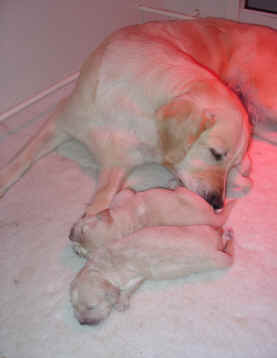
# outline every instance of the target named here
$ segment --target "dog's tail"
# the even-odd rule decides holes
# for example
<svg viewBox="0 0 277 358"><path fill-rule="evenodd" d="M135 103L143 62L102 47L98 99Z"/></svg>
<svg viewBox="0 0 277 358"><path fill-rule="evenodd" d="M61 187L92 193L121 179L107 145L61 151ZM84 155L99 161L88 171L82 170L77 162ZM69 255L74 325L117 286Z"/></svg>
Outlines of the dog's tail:
<svg viewBox="0 0 277 358"><path fill-rule="evenodd" d="M33 135L29 140L14 156L5 167L0 170L0 197L4 195L13 184L17 182L20 178L38 159L52 151L58 146L70 138L66 133L60 132L57 129L57 120L63 111L65 102L61 102L57 107L55 112L43 125L38 132Z"/></svg>

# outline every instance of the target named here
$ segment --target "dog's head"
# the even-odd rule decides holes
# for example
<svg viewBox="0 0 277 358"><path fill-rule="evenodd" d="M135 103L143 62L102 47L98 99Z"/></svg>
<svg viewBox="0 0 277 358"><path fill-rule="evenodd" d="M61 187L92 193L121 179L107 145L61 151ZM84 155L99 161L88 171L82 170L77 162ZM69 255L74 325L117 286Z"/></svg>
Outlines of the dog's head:
<svg viewBox="0 0 277 358"><path fill-rule="evenodd" d="M98 324L109 316L113 307L117 303L120 294L119 289L103 278L99 273L89 269L85 266L83 270L76 276L72 283L70 292L71 296L71 301L74 311L75 316L81 324L94 325Z"/></svg>
<svg viewBox="0 0 277 358"><path fill-rule="evenodd" d="M177 99L158 110L158 123L162 150L164 157L164 164L174 170L185 186L205 199L216 209L223 208L227 181L230 170L241 163L248 147L249 133L247 113L236 96L218 81L209 86L201 86L199 91L195 90L183 97Z"/></svg>

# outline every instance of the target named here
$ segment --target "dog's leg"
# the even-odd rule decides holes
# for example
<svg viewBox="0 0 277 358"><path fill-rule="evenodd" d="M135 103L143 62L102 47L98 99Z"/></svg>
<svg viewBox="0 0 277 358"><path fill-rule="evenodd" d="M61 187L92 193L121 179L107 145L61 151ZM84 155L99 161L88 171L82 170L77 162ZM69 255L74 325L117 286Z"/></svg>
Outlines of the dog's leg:
<svg viewBox="0 0 277 358"><path fill-rule="evenodd" d="M0 197L4 195L13 184L17 182L24 173L39 159L43 156L54 150L57 146L66 141L69 137L64 133L59 133L57 130L57 125L56 120L61 112L58 109L47 121L41 128L25 145L10 161L7 166L0 170Z"/></svg>
<svg viewBox="0 0 277 358"><path fill-rule="evenodd" d="M127 168L105 168L100 174L97 185L96 190L91 203L86 209L83 215L73 226L70 232L69 239L75 242L81 242L83 239L83 229L89 225L92 225L94 221L98 221L96 215L108 208L113 199L116 194L120 189L127 172ZM80 252L77 244L74 251L81 254L82 248Z"/></svg>
<svg viewBox="0 0 277 358"><path fill-rule="evenodd" d="M91 203L86 209L84 216L91 217L108 208L115 195L120 189L122 183L125 177L127 172L127 168L122 168L116 167L118 168L108 168L102 169L98 180L96 190Z"/></svg>

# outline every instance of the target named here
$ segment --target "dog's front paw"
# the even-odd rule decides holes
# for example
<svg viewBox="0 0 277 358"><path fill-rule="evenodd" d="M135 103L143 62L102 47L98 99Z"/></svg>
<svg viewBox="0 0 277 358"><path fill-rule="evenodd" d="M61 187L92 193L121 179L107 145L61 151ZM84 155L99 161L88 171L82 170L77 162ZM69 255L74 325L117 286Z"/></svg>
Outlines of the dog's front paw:
<svg viewBox="0 0 277 358"><path fill-rule="evenodd" d="M74 243L73 248L78 255L83 256L87 258L99 247L103 246L112 240L116 235L116 229L113 224L114 224L112 217L110 213L110 210L106 209L95 216L86 216L82 217L79 221L75 223L70 232L69 239Z"/></svg>
<svg viewBox="0 0 277 358"><path fill-rule="evenodd" d="M101 226L101 222L106 222L108 219L105 218L109 216L109 214L105 212L109 210L106 210L94 216L84 216L79 219L73 226L70 232L69 239L76 242L82 243L85 239L87 234L94 231L99 230L99 223Z"/></svg>
<svg viewBox="0 0 277 358"><path fill-rule="evenodd" d="M72 241L73 245L72 244L73 249L79 256L87 258L89 257L89 254L87 246L87 239L86 235L87 227L89 224L92 228L93 227L93 223L97 220L95 217L82 217L75 223L71 229L69 236L69 239Z"/></svg>

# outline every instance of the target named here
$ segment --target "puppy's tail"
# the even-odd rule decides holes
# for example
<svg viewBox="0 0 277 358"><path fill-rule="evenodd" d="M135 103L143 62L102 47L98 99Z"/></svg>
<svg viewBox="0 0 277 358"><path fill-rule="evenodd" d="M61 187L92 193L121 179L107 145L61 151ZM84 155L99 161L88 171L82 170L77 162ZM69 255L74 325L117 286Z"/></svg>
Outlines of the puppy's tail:
<svg viewBox="0 0 277 358"><path fill-rule="evenodd" d="M15 155L5 167L0 170L0 197L4 195L12 185L16 183L25 172L39 159L53 150L62 143L69 139L68 135L64 133L59 133L57 130L57 118L63 113L64 103L61 103L55 112L43 125L38 132L33 135L29 140Z"/></svg>

